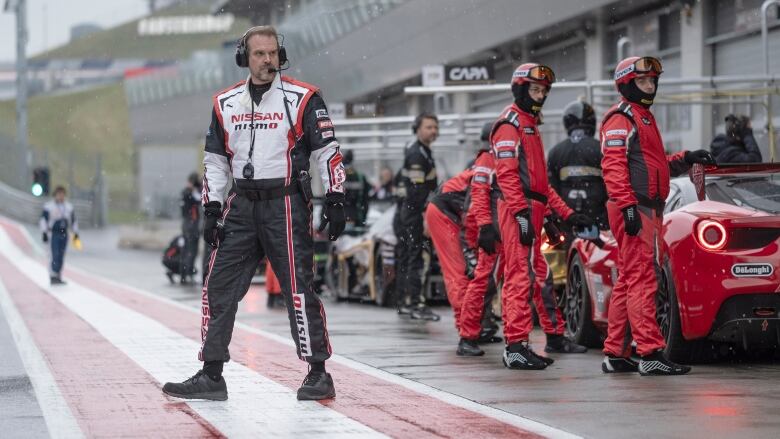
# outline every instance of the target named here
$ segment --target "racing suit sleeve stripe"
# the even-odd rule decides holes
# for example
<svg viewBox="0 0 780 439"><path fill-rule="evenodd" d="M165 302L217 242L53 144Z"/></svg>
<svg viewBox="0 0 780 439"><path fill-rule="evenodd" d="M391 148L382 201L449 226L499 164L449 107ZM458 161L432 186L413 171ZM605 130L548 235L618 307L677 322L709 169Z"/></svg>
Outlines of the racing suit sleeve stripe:
<svg viewBox="0 0 780 439"><path fill-rule="evenodd" d="M609 198L616 201L618 208L622 209L637 203L630 180L628 164L628 144L635 136L631 134L634 130L633 125L626 117L616 113L603 123L600 134L601 142L603 176Z"/></svg>
<svg viewBox="0 0 780 439"><path fill-rule="evenodd" d="M229 183L230 169L230 163L229 158L232 154L229 149L228 144L228 138L223 126L221 114L216 104L212 111L212 122L206 136L204 157L203 162L204 166L202 202L204 204L213 201L223 203L226 190Z"/></svg>
<svg viewBox="0 0 780 439"><path fill-rule="evenodd" d="M667 155L667 160L669 165L670 173L671 177L676 177L688 171L690 167L684 159L685 151L681 151L676 153Z"/></svg>
<svg viewBox="0 0 780 439"><path fill-rule="evenodd" d="M469 210L469 214L474 216L477 225L480 226L493 223L491 208L491 182L494 175L494 162L491 153L483 153L478 157L474 167L474 174L471 180L471 205Z"/></svg>
<svg viewBox="0 0 780 439"><path fill-rule="evenodd" d="M564 220L568 219L571 214L573 214L573 210L565 203L551 185L548 185L547 198L548 196L548 204L549 208L560 216Z"/></svg>
<svg viewBox="0 0 780 439"><path fill-rule="evenodd" d="M524 209L528 208L528 204L519 174L519 162L517 157L518 149L522 147L519 143L520 137L518 132L512 125L505 123L496 128L491 138L491 145L495 161L495 168L498 183L508 207L511 212L515 213Z"/></svg>
<svg viewBox="0 0 780 439"><path fill-rule="evenodd" d="M323 186L327 193L344 193L343 183L347 177L342 163L342 156L340 152L340 146L335 135L335 131L327 114L327 107L319 94L312 92L304 96L304 110L298 112L298 119L303 128L303 143L307 145L318 167L322 181ZM328 122L328 127L320 129L321 122Z"/></svg>

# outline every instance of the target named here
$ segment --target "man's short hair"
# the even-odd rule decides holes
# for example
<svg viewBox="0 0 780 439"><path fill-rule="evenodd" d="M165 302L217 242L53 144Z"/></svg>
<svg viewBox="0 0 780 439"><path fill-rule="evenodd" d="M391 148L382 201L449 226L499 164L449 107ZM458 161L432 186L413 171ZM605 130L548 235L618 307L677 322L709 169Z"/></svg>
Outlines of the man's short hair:
<svg viewBox="0 0 780 439"><path fill-rule="evenodd" d="M279 46L279 39L278 34L274 26L268 25L263 25L259 26L255 26L248 29L245 33L243 39L244 44L249 52L248 41L252 36L256 35L260 35L271 36L275 38L277 42L277 46Z"/></svg>
<svg viewBox="0 0 780 439"><path fill-rule="evenodd" d="M433 113L426 111L424 111L416 116L412 125L412 130L413 134L416 134L424 119L430 119L434 121L438 124L438 117Z"/></svg>
<svg viewBox="0 0 780 439"><path fill-rule="evenodd" d="M56 186L53 192L53 195L57 196L56 195L61 192L63 195L67 194L67 192L64 186L60 185L58 186Z"/></svg>

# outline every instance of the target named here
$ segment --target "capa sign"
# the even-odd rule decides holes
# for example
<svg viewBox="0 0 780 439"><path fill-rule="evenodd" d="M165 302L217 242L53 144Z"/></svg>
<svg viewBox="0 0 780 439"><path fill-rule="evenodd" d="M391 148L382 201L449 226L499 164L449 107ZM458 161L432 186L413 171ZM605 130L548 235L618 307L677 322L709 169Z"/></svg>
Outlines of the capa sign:
<svg viewBox="0 0 780 439"><path fill-rule="evenodd" d="M492 64L477 64L475 65L453 65L445 67L445 83L448 85L467 84L486 83L490 83L494 81L494 70Z"/></svg>
<svg viewBox="0 0 780 439"><path fill-rule="evenodd" d="M731 269L732 274L736 277L767 277L773 274L774 268L771 264L765 263L744 263L740 264L734 264Z"/></svg>

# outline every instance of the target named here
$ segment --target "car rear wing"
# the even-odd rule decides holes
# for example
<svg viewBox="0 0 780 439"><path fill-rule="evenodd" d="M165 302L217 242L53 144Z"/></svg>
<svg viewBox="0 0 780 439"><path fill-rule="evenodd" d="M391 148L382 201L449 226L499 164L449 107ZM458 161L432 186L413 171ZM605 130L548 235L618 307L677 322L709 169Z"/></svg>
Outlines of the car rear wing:
<svg viewBox="0 0 780 439"><path fill-rule="evenodd" d="M711 165L693 164L689 172L689 176L695 188L699 202L706 198L705 189L705 176L722 176L746 174L769 174L780 173L780 163L757 163L755 164L731 164Z"/></svg>

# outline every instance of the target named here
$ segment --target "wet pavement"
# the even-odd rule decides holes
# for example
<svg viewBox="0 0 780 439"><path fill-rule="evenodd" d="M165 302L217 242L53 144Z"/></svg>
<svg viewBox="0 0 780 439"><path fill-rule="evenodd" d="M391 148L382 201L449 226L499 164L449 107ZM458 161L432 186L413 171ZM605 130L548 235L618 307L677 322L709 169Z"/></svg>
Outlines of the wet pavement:
<svg viewBox="0 0 780 439"><path fill-rule="evenodd" d="M400 318L392 311L367 304L326 302L328 325L335 358L327 364L337 386L337 400L321 404L294 401L294 392L305 374L305 365L295 358L285 310L267 310L263 286L253 285L240 307L237 328L230 350L234 360L225 368L230 397L227 403L201 402L184 403L159 393L162 381L186 379L198 369L200 287L169 284L157 252L116 249L117 233L112 229L82 233L83 251L69 251L66 260L68 286L58 289L48 287L41 247L15 225L0 220L0 300L0 346L5 360L0 364L0 434L19 431L18 437L46 437L58 425L55 436L181 436L280 437L311 434L318 437L373 436L410 437L639 437L731 437L772 438L780 436L777 396L780 391L780 365L767 360L697 365L689 376L675 377L606 376L600 370L601 353L594 351L579 355L552 355L557 362L543 371L511 371L501 366L501 344L487 345L485 357L463 358L454 355L458 339L448 307L439 307L443 321L425 323ZM536 351L544 350L544 336L537 328L532 338ZM9 326L26 326L27 335L13 333Z"/></svg>

